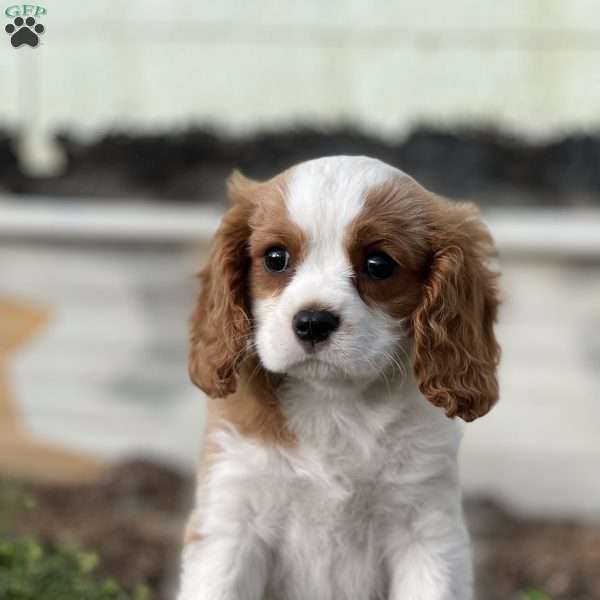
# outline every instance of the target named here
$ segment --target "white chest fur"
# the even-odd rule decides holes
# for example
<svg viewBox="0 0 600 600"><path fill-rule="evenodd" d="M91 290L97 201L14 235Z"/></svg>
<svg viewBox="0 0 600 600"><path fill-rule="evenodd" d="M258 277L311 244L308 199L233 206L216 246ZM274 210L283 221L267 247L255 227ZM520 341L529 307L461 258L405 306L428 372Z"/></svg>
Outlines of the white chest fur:
<svg viewBox="0 0 600 600"><path fill-rule="evenodd" d="M360 393L346 389L319 391L294 384L282 393L282 409L299 442L293 448L265 447L224 427L211 434L220 451L200 492L196 526L206 548L209 540L229 540L238 555L227 559L228 577L239 577L234 586L240 595L199 595L190 598L236 598L286 600L382 599L393 597L395 587L394 564L403 560L399 555L416 538L432 527L464 542L455 464L459 435L456 425L422 399L414 389L381 389ZM212 553L198 551L196 560L208 563L225 559L214 547ZM235 572L242 555L252 566L242 575ZM212 567L213 576L224 569L223 564ZM259 596L252 595L252 589L262 589ZM439 599L455 597L440 594Z"/></svg>

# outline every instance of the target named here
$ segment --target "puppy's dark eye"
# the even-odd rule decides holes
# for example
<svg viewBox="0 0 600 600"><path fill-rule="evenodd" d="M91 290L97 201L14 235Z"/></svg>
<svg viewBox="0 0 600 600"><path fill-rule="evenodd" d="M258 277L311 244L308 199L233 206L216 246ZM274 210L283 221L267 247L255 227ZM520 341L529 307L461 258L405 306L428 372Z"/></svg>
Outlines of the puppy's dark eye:
<svg viewBox="0 0 600 600"><path fill-rule="evenodd" d="M383 252L374 252L367 255L365 266L365 271L371 278L380 280L389 278L393 273L396 267L396 262L389 256Z"/></svg>
<svg viewBox="0 0 600 600"><path fill-rule="evenodd" d="M288 251L283 247L271 247L264 253L264 261L266 269L272 272L283 272L288 268L290 256Z"/></svg>

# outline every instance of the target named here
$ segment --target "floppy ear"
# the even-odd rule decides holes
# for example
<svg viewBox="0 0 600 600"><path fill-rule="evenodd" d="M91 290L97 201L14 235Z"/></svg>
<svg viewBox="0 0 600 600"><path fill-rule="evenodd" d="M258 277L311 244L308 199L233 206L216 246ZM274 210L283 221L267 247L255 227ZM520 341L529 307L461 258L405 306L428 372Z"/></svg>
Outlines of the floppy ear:
<svg viewBox="0 0 600 600"><path fill-rule="evenodd" d="M486 265L494 250L493 241L486 227L479 221L477 209L473 205L465 204L453 205L443 199L435 199L433 212L429 222L433 254L421 304L413 316L414 346L414 371L421 392L433 404L444 408L449 417L458 416L468 422L487 413L498 399L498 386L496 373L500 352L493 329L499 303L495 274Z"/></svg>
<svg viewBox="0 0 600 600"><path fill-rule="evenodd" d="M225 397L236 390L238 370L245 356L251 330L251 323L246 292L248 265L249 261L247 247L250 231L248 221L253 207L245 197L245 191L255 184L235 171L228 182L228 194L234 204L224 216L215 236L211 253L207 264L200 274L201 290L195 311L192 315L189 363L189 371L192 381L210 397Z"/></svg>

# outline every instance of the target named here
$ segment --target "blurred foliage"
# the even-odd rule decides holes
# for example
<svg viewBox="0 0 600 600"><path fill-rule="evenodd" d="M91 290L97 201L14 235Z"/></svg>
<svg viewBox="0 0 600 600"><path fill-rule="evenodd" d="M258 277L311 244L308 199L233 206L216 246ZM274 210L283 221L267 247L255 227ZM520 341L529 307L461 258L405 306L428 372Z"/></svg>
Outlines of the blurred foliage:
<svg viewBox="0 0 600 600"><path fill-rule="evenodd" d="M74 547L61 547L45 546L32 539L13 539L9 533L13 522L18 518L26 518L26 513L36 510L37 504L35 497L23 493L18 485L5 482L0 487L0 600L150 600L151 596L147 588L140 586L130 593L124 591L114 579L99 576L95 571L98 561L97 555L82 551Z"/></svg>
<svg viewBox="0 0 600 600"><path fill-rule="evenodd" d="M93 140L79 136L74 132L58 132L55 142L66 162L63 170L50 177L32 177L22 170L16 152L22 139L18 133L0 130L0 189L17 194L63 196L85 198L136 198L200 202L224 199L224 179L236 167L252 178L266 179L293 164L319 156L346 155L368 155L382 160L407 172L432 191L457 198L470 197L493 206L597 206L600 199L600 131L574 134L553 139L535 141L488 126L457 125L453 127L416 126L408 136L383 138L347 122L324 128L308 124L253 132L247 135L232 136L224 130L202 127L146 131L111 130Z"/></svg>
<svg viewBox="0 0 600 600"><path fill-rule="evenodd" d="M5 539L0 541L0 599L8 600L149 600L150 596L145 588L139 587L130 594L125 592L113 579L96 577L94 570L97 564L96 555L69 548L44 548L34 540L13 540Z"/></svg>
<svg viewBox="0 0 600 600"><path fill-rule="evenodd" d="M10 528L10 523L16 518L30 511L35 510L37 504L36 499L32 496L23 492L19 486L9 481L2 481L0 488L0 536Z"/></svg>

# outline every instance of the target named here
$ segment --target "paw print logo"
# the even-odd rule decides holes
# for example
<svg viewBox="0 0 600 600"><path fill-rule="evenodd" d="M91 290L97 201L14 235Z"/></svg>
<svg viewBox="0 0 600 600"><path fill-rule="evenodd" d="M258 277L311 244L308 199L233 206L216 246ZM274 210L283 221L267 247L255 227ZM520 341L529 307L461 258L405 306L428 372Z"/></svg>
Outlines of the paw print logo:
<svg viewBox="0 0 600 600"><path fill-rule="evenodd" d="M5 30L7 34L11 35L10 39L12 46L16 48L25 44L35 48L39 43L39 34L43 34L45 30L44 26L41 24L36 24L36 20L30 16L25 20L21 17L16 17L13 22L15 24L10 24L6 25Z"/></svg>

